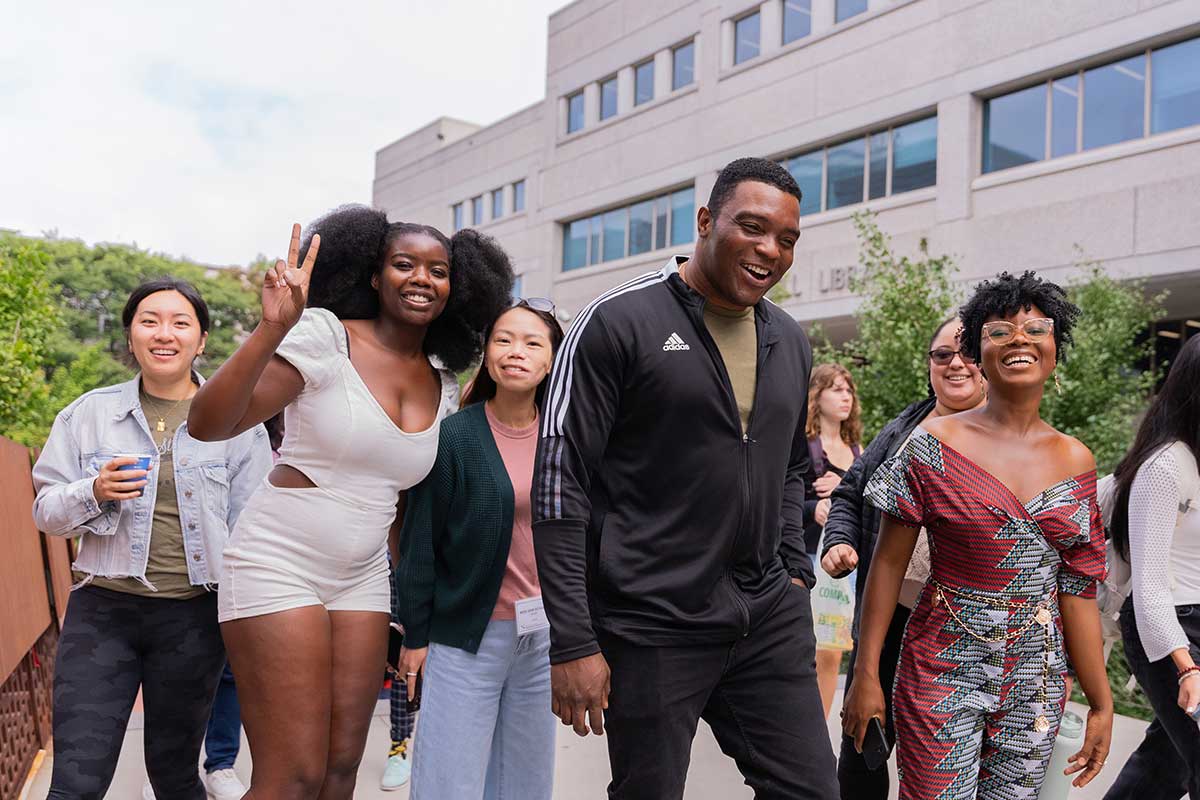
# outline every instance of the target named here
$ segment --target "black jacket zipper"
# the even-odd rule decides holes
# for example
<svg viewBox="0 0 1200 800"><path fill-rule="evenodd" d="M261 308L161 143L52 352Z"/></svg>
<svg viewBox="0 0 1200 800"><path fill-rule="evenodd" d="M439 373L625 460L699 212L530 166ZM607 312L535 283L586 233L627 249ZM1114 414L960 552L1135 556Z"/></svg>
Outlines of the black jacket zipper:
<svg viewBox="0 0 1200 800"><path fill-rule="evenodd" d="M739 445L739 454L742 465L742 506L741 521L730 543L727 561L732 561L739 540L751 514L752 504L750 457L749 448L755 442L750 436L758 398L756 389L746 427L742 433ZM719 350L704 322L703 316L705 301L692 308L693 324L722 379L722 383L735 424L741 429L740 413L730 377ZM766 324L760 322L759 311L755 308L756 342L756 385L761 379L769 345L764 344ZM749 606L733 578L732 567L724 571L733 595L741 613L743 638L749 635L751 619Z"/></svg>

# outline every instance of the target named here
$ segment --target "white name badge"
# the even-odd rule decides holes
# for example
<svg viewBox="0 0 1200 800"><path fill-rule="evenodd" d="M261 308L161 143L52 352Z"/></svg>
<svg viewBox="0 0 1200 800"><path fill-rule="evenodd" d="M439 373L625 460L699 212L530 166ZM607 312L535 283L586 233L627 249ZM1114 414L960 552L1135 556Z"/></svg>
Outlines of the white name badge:
<svg viewBox="0 0 1200 800"><path fill-rule="evenodd" d="M515 601L515 606L517 633L520 636L548 628L549 623L545 613L542 597L538 596Z"/></svg>

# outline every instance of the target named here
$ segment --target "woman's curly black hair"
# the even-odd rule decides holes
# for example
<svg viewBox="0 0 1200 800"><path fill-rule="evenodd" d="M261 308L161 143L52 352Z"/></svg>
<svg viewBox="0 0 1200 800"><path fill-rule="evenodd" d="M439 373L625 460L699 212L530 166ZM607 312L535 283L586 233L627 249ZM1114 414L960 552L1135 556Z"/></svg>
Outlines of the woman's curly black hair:
<svg viewBox="0 0 1200 800"><path fill-rule="evenodd" d="M508 256L493 239L472 229L463 229L450 238L432 226L388 221L385 212L362 205L352 204L337 208L310 224L304 234L299 259L302 263L314 234L321 234L321 246L310 282L308 306L328 309L341 319L371 319L379 314L379 296L370 279L381 270L388 246L395 237L410 234L424 234L438 240L447 251L450 268L450 294L445 308L429 327L424 340L424 352L439 359L449 369L458 373L476 362L482 353L484 329L510 304L514 275Z"/></svg>
<svg viewBox="0 0 1200 800"><path fill-rule="evenodd" d="M1001 273L995 280L983 282L977 286L973 295L960 310L959 317L962 323L961 346L964 352L978 363L981 358L982 325L993 317L1004 318L1036 306L1053 321L1053 334L1056 345L1056 363L1066 359L1066 349L1073 341L1072 330L1081 312L1080 308L1069 301L1062 287L1052 282L1041 279L1032 271L1027 270L1018 278L1007 272Z"/></svg>

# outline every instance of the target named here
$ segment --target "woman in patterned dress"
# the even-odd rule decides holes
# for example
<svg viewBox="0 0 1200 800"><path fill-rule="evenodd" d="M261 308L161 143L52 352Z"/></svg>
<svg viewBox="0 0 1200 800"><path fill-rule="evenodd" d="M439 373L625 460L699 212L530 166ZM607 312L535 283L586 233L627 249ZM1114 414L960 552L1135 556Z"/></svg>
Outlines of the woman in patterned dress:
<svg viewBox="0 0 1200 800"><path fill-rule="evenodd" d="M987 406L922 423L906 446L874 473L865 494L885 514L865 596L857 665L844 713L844 729L860 749L870 718L884 716L885 700L878 679L879 654L919 528L927 529L931 551L931 576L908 623L893 694L901 800L1036 798L1043 781L1065 701L1066 656L1068 652L1090 706L1084 743L1067 770L1082 787L1099 773L1109 750L1113 710L1103 659L1095 589L1105 572L1104 534L1096 500L1094 459L1084 444L1051 428L1038 414L1045 382L1053 377L1079 312L1060 288L1027 272L1019 278L1006 274L980 285L961 313L964 351L976 361L990 383Z"/></svg>

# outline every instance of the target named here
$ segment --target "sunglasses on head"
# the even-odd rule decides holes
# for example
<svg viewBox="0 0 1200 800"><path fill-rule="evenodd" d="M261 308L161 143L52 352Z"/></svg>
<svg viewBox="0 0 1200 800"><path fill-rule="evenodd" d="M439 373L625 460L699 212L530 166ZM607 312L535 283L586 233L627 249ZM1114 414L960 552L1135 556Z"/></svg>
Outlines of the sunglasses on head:
<svg viewBox="0 0 1200 800"><path fill-rule="evenodd" d="M945 366L951 363L956 355L960 357L964 364L973 364L974 360L967 355L964 351L953 349L946 347L941 347L929 351L928 356L933 363L940 366Z"/></svg>
<svg viewBox="0 0 1200 800"><path fill-rule="evenodd" d="M553 302L547 298L541 297L532 297L528 298L515 298L511 304L510 308L524 307L536 311L545 313L554 314L556 308Z"/></svg>

